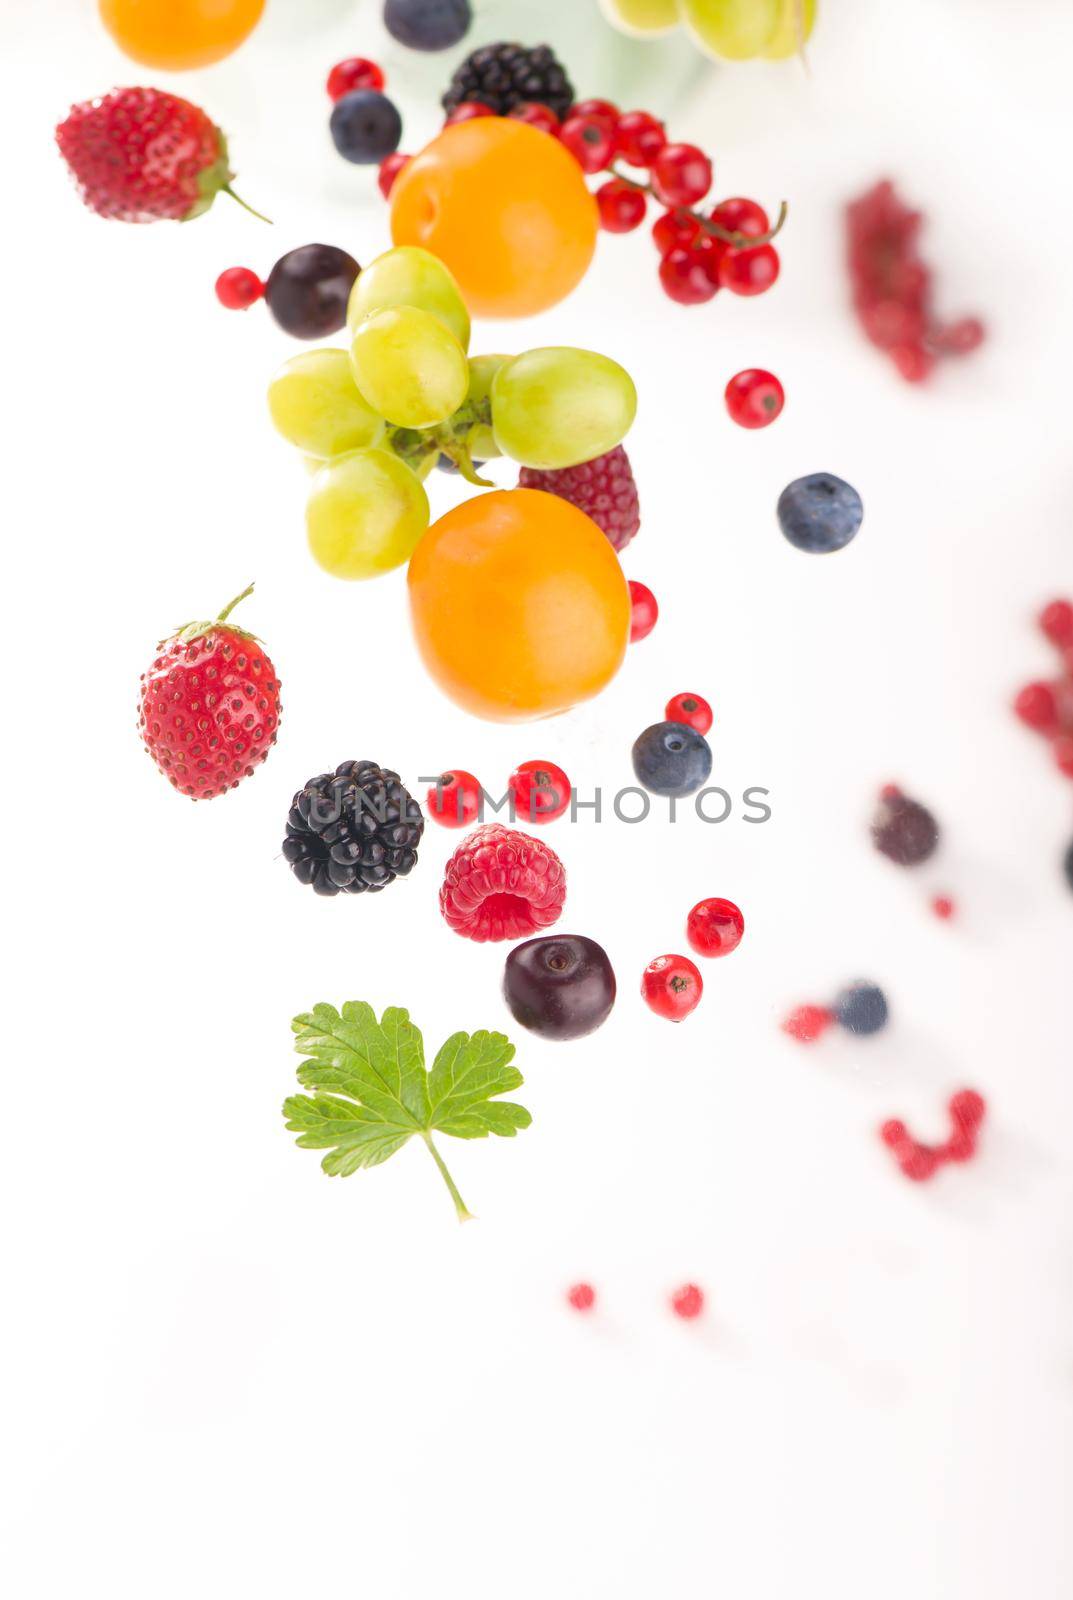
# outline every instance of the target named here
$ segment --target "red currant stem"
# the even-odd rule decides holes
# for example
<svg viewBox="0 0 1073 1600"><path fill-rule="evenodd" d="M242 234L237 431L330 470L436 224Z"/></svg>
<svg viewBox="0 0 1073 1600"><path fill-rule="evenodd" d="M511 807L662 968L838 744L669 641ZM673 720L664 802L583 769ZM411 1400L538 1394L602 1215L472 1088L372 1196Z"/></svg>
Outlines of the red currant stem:
<svg viewBox="0 0 1073 1600"><path fill-rule="evenodd" d="M695 221L707 233L736 248L748 248L760 246L773 240L783 228L788 216L788 203L781 200L775 223L767 232L756 235L747 235L738 231L726 229L695 210L684 206L675 206L666 208L675 213L683 213ZM651 185L637 181L627 176L612 164L609 169L614 177L632 189L658 199Z"/></svg>
<svg viewBox="0 0 1073 1600"><path fill-rule="evenodd" d="M229 616L239 603L249 597L254 592L254 583L251 582L240 594L230 601L226 607L220 612L215 620L219 623L226 621Z"/></svg>
<svg viewBox="0 0 1073 1600"><path fill-rule="evenodd" d="M434 1144L430 1132L423 1132L422 1136L441 1174L454 1202L459 1222L474 1220L473 1214L469 1212L442 1158Z"/></svg>
<svg viewBox="0 0 1073 1600"><path fill-rule="evenodd" d="M268 225L272 225L272 221L254 208L233 190L229 183L222 186L222 191L235 201L250 214Z"/></svg>

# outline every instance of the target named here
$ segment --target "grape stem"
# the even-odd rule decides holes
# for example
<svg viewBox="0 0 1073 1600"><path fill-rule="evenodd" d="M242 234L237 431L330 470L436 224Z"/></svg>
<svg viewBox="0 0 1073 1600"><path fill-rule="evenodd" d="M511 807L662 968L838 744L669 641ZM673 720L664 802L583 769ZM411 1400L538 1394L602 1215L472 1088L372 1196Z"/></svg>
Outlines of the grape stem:
<svg viewBox="0 0 1073 1600"><path fill-rule="evenodd" d="M770 242L779 234L788 217L788 204L785 200L780 203L775 223L767 232L756 235L747 235L739 231L726 229L692 208L681 206L668 207L673 214L687 216L696 222L705 233L735 248L753 248ZM632 179L612 163L609 169L613 176L633 190L658 199L651 184Z"/></svg>

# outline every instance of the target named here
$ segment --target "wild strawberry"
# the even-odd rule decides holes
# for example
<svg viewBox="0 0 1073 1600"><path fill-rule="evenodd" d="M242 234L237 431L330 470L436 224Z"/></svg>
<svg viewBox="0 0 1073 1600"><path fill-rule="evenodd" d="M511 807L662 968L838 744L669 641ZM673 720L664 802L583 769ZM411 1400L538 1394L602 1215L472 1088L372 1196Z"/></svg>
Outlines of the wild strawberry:
<svg viewBox="0 0 1073 1600"><path fill-rule="evenodd" d="M252 584L220 613L216 621L189 623L159 645L159 653L141 680L140 727L146 748L161 771L179 791L197 800L222 795L252 773L275 741L281 714L280 685L272 663L254 636L225 623L234 607L252 592Z"/></svg>
<svg viewBox="0 0 1073 1600"><path fill-rule="evenodd" d="M201 109L187 101L155 88L123 88L73 107L56 131L57 145L73 175L85 205L102 217L136 223L166 219L188 221L208 210L219 191L233 195L225 136Z"/></svg>

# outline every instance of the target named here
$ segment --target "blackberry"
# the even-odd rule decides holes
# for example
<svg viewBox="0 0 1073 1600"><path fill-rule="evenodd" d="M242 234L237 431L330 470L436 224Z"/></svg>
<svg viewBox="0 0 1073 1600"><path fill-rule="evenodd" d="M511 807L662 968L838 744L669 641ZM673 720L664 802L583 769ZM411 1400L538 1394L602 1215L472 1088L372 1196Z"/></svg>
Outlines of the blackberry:
<svg viewBox="0 0 1073 1600"><path fill-rule="evenodd" d="M483 46L469 54L456 70L441 103L447 114L462 102L475 101L488 105L497 115L504 116L520 103L533 102L548 106L560 120L564 119L574 100L574 91L561 64L547 44L527 49L518 43L500 42Z"/></svg>
<svg viewBox="0 0 1073 1600"><path fill-rule="evenodd" d="M296 877L322 895L374 893L413 869L424 826L422 809L400 782L398 774L369 761L345 761L332 773L323 773L309 780L293 798L282 852Z"/></svg>

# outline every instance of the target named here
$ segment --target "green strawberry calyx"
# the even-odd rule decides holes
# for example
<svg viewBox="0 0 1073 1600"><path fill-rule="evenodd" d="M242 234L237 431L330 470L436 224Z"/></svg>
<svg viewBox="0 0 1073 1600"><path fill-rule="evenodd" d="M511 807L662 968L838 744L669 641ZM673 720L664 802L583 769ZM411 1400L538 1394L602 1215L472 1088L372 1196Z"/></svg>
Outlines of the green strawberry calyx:
<svg viewBox="0 0 1073 1600"><path fill-rule="evenodd" d="M191 208L181 220L185 222L196 219L210 209L218 193L224 192L257 219L270 224L271 220L251 206L230 187L235 175L230 167L226 136L217 128L218 153L215 161L199 173L197 181L198 197Z"/></svg>

